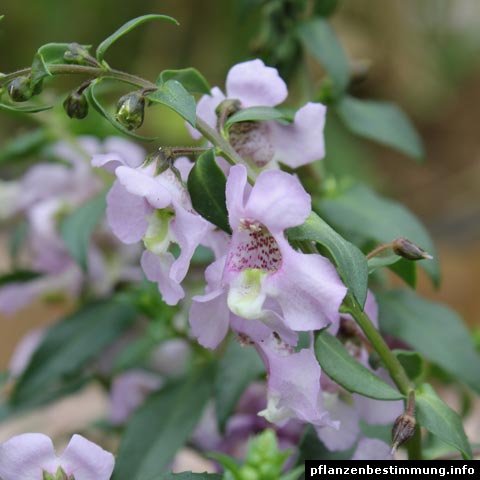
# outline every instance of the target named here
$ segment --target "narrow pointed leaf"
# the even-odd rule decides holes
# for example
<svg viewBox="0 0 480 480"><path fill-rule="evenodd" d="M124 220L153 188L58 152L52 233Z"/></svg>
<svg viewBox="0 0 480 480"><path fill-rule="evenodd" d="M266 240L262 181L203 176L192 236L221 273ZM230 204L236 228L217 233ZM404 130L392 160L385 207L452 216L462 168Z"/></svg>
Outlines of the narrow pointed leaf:
<svg viewBox="0 0 480 480"><path fill-rule="evenodd" d="M96 87L100 84L101 80L96 80L85 90L85 94L89 102L99 114L109 122L113 126L118 130L126 135L139 140L147 142L155 141L155 138L150 138L139 135L134 133L130 131L118 122L116 120L113 116L109 114L98 99L96 93Z"/></svg>
<svg viewBox="0 0 480 480"><path fill-rule="evenodd" d="M415 391L416 418L419 424L448 444L458 450L466 460L472 459L472 453L470 445L464 431L461 419L456 412L446 405L429 384L423 384Z"/></svg>
<svg viewBox="0 0 480 480"><path fill-rule="evenodd" d="M195 126L196 120L196 105L195 100L192 95L188 92L180 82L176 80L167 80L158 90L146 96L150 101L164 105L172 109L193 126Z"/></svg>
<svg viewBox="0 0 480 480"><path fill-rule="evenodd" d="M87 269L88 253L91 237L95 228L104 214L106 206L105 194L101 195L90 200L84 204L64 219L60 226L60 232L69 253L85 272Z"/></svg>
<svg viewBox="0 0 480 480"><path fill-rule="evenodd" d="M228 119L224 125L228 127L234 123L248 121L261 121L282 120L291 121L293 117L278 109L271 107L260 106L258 107L253 107L242 109L232 115Z"/></svg>
<svg viewBox="0 0 480 480"><path fill-rule="evenodd" d="M18 381L12 396L13 404L27 402L52 388L61 388L68 383L74 374L79 372L93 359L98 355L132 324L136 316L136 311L128 304L110 300L99 302L85 306L80 310L50 327L23 374Z"/></svg>
<svg viewBox="0 0 480 480"><path fill-rule="evenodd" d="M306 49L326 70L340 91L344 91L349 82L349 71L348 60L335 32L327 20L320 18L315 18L299 24L298 31L299 38Z"/></svg>
<svg viewBox="0 0 480 480"><path fill-rule="evenodd" d="M137 27L147 22L154 20L159 20L166 21L178 25L178 21L173 18L165 15L149 14L135 18L131 20L126 23L107 38L97 47L96 54L97 60L102 63L106 52L116 41Z"/></svg>
<svg viewBox="0 0 480 480"><path fill-rule="evenodd" d="M176 80L181 83L186 90L192 93L197 93L210 94L211 87L210 86L205 78L197 69L191 67L189 68L174 70L164 70L159 76L156 82L157 85L161 86L170 80Z"/></svg>
<svg viewBox="0 0 480 480"><path fill-rule="evenodd" d="M316 214L312 212L303 225L289 229L287 233L289 240L308 241L314 241L321 247L322 253L325 253L333 262L336 266L340 276L346 285L355 297L362 309L366 301L368 281L368 269L366 257L356 246L346 240L336 232L323 220Z"/></svg>
<svg viewBox="0 0 480 480"><path fill-rule="evenodd" d="M212 367L208 366L202 370L194 373L189 378L180 380L165 387L149 396L143 406L138 409L130 420L123 436L118 455L113 480L130 480L136 478L152 479L169 466L177 450L183 446L197 424L202 414L204 408L212 393L213 376Z"/></svg>
<svg viewBox="0 0 480 480"><path fill-rule="evenodd" d="M440 273L436 249L427 230L413 214L405 207L398 203L379 195L364 185L357 184L333 197L322 199L317 205L322 216L335 227L347 238L353 238L366 240L373 240L381 244L387 243L397 238L404 237L414 242L433 256L434 260L423 260L416 263L427 272L436 286L440 284Z"/></svg>
<svg viewBox="0 0 480 480"><path fill-rule="evenodd" d="M52 109L54 107L52 106L29 105L19 105L0 103L0 109L12 112L27 113L36 113Z"/></svg>
<svg viewBox="0 0 480 480"><path fill-rule="evenodd" d="M402 340L417 351L428 360L437 364L452 374L460 381L465 383L480 394L480 355L475 349L474 344L469 332L456 312L445 306L422 298L410 290L395 290L393 291L380 293L376 296L379 307L380 317L380 326L382 331Z"/></svg>
<svg viewBox="0 0 480 480"><path fill-rule="evenodd" d="M352 393L357 393L367 397L384 400L393 400L404 399L403 395L374 374L369 370L354 359L348 352L340 341L325 330L318 334L315 345L315 352L318 360L324 372L333 380Z"/></svg>
<svg viewBox="0 0 480 480"><path fill-rule="evenodd" d="M259 377L265 370L264 366L258 354L254 348L247 346L243 347L237 341L231 341L219 363L215 380L215 404L218 423L221 431L224 431L226 424L242 395L250 383ZM243 366L239 370L239 365Z"/></svg>
<svg viewBox="0 0 480 480"><path fill-rule="evenodd" d="M197 212L206 219L226 232L231 234L231 230L228 221L228 214L226 206L225 190L226 188L226 178L223 172L216 163L213 148L204 153L196 160L195 164L190 173L188 180L188 188L192 201L192 205Z"/></svg>
<svg viewBox="0 0 480 480"><path fill-rule="evenodd" d="M345 96L336 107L336 110L347 127L353 132L360 136L383 144L393 148L409 156L418 161L422 161L425 154L422 142L413 125L406 115L397 105L387 102L361 100L349 96Z"/></svg>

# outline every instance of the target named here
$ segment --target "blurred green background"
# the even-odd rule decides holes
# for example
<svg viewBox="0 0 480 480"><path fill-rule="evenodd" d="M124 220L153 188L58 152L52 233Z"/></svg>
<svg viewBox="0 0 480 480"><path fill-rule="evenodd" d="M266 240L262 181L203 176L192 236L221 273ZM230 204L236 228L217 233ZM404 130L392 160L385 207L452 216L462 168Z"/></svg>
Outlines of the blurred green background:
<svg viewBox="0 0 480 480"><path fill-rule="evenodd" d="M480 31L478 27L480 3L476 0L340 0L332 22L353 67L359 73L350 91L358 97L396 101L414 121L426 145L427 161L422 166L394 151L354 137L332 121L327 126L327 163L337 175L354 175L370 183L378 190L406 204L424 221L439 247L444 280L439 292L433 291L426 279L421 279L420 289L426 295L446 302L459 311L473 328L480 328L479 279L480 263ZM110 65L153 80L162 69L196 66L212 84L223 87L226 73L232 64L254 56L263 16L262 0L85 0L74 2L59 0L3 0L0 7L5 17L0 26L0 71L7 72L29 65L37 48L47 42L75 42L96 45L127 20L146 13L161 13L170 15L180 20L180 27L156 22L145 24L117 43L107 54ZM150 112L141 133L160 137L159 144L186 144L191 142L181 120L161 107ZM51 313L37 307L19 315L4 341L0 363L4 364L18 336L34 321ZM0 147L13 137L35 126L35 121L27 116L9 116L1 113ZM74 132L107 135L113 132L94 112L86 122L71 122ZM49 83L44 98L52 97L53 88L63 96L79 83L68 78ZM300 80L293 78L291 102L300 101ZM312 67L314 81L320 83L324 72ZM1 173L6 178L11 178L20 172L14 168Z"/></svg>

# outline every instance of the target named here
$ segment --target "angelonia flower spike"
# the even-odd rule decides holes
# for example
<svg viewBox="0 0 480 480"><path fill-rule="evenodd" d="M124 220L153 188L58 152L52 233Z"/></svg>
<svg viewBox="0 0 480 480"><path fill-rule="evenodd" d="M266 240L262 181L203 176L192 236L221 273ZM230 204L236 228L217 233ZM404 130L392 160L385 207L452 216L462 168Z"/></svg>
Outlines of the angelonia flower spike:
<svg viewBox="0 0 480 480"><path fill-rule="evenodd" d="M91 386L103 400L92 424L62 426L61 432L95 432L95 443L76 433L62 450L62 438L24 432L0 444L0 480L110 480L147 480L177 478L248 480L293 480L303 475L303 459L371 460L400 458L405 452L412 461L432 454L437 441L451 449L446 458L473 458L471 441L464 432L462 420L427 382L438 369L467 386L469 395L480 391L480 357L468 332L454 312L415 293L417 266L438 286L440 280L438 259L427 231L406 208L382 197L354 176L364 165L334 164L344 152L336 146L351 133L377 141L419 160L424 156L421 141L404 113L391 103L355 98L357 61L353 52L344 53L328 20L337 2L294 0L243 2L245 23L253 10L262 33L254 42L256 55L225 69L226 79L212 88L196 67L159 71L154 82L110 66L109 49L133 29L149 21L177 24L170 16L151 14L132 19L100 43L95 50L77 43L48 43L37 49L31 66L0 75L0 111L39 112L36 131L20 135L0 149L0 221L10 253L0 274L0 315L26 314L32 326L16 346L0 382L0 418L46 406L71 394L72 404ZM66 116L42 106L42 89L58 75L82 79L62 100ZM94 111L121 133L111 137L92 115ZM40 301L55 318L46 320L35 310ZM81 129L91 134L76 136L72 125L88 117ZM111 83L124 89L112 103ZM191 456L204 472L189 472ZM160 145L174 138L187 144L182 146ZM42 415L33 429L44 432Z"/></svg>
<svg viewBox="0 0 480 480"><path fill-rule="evenodd" d="M50 438L45 435L36 433L29 433L14 437L0 445L0 479L5 480L110 480L115 462L113 455L80 435L74 435L61 455L57 455Z"/></svg>

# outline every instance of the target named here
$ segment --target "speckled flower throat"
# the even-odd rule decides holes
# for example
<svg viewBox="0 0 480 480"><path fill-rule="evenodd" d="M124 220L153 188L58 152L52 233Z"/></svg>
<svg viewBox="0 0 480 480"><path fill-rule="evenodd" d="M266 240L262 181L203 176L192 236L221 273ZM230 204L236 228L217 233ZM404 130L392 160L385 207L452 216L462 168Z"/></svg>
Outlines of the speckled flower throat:
<svg viewBox="0 0 480 480"><path fill-rule="evenodd" d="M239 232L236 247L231 250L228 262L231 270L240 272L246 269L259 269L268 272L275 272L280 268L282 260L282 256L277 243L275 239L265 227L257 221L248 219L242 219L238 228Z"/></svg>

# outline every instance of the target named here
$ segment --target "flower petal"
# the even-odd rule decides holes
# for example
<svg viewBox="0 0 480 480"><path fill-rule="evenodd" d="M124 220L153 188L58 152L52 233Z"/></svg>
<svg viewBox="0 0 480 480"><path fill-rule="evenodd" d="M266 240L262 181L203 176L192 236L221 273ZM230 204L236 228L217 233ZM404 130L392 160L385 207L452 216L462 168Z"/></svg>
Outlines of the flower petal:
<svg viewBox="0 0 480 480"><path fill-rule="evenodd" d="M267 409L259 414L273 423L284 424L286 420L293 418L320 426L332 424L327 411L323 407L323 403L320 388L320 367L312 349L304 349L292 354L288 347L279 342L275 336L271 336L269 340L259 343L258 347L267 366L268 375L268 404Z"/></svg>
<svg viewBox="0 0 480 480"><path fill-rule="evenodd" d="M153 207L160 209L167 207L171 202L171 194L163 185L148 173L141 170L123 166L120 166L114 171L119 181L129 193L145 198L149 203Z"/></svg>
<svg viewBox="0 0 480 480"><path fill-rule="evenodd" d="M225 337L228 331L230 320L230 312L227 305L226 291L218 289L204 295L193 297L189 315L189 321L194 335L202 346L212 349L216 348Z"/></svg>
<svg viewBox="0 0 480 480"><path fill-rule="evenodd" d="M242 165L236 165L231 168L226 183L226 204L229 216L229 222L232 230L236 229L239 225L241 220L244 216L244 205L247 182L247 173L246 168Z"/></svg>
<svg viewBox="0 0 480 480"><path fill-rule="evenodd" d="M74 435L60 458L60 464L67 475L74 475L75 480L109 480L112 474L115 462L114 456L94 443L79 435Z"/></svg>
<svg viewBox="0 0 480 480"><path fill-rule="evenodd" d="M161 387L162 381L158 376L142 370L130 370L115 377L112 383L110 391L110 413L109 417L111 422L116 425L123 424L129 417L143 402L148 394Z"/></svg>
<svg viewBox="0 0 480 480"><path fill-rule="evenodd" d="M191 259L196 249L200 244L210 227L208 223L203 218L196 214L190 212L179 206L175 206L175 215L170 224L170 232L175 240L181 248L181 252L179 256L172 266L170 277L179 283L185 278L189 268Z"/></svg>
<svg viewBox="0 0 480 480"><path fill-rule="evenodd" d="M117 179L114 183L107 196L107 208L106 212L109 225L116 237L121 241L127 244L132 244L141 240L148 228L148 217L152 214L153 209L144 198L138 196L128 192Z"/></svg>
<svg viewBox="0 0 480 480"><path fill-rule="evenodd" d="M286 165L295 168L322 159L325 155L324 130L326 111L326 107L319 103L308 103L298 110L293 123L289 125L282 125L277 122L269 122L270 132L270 140L275 150L274 160L281 162Z"/></svg>
<svg viewBox="0 0 480 480"><path fill-rule="evenodd" d="M226 84L227 97L231 99L237 99L241 101L242 107L246 108L254 106L274 106L280 104L286 99L288 92L286 84L280 77L277 70L274 68L265 66L262 60L258 59L240 63L232 67L227 75Z"/></svg>
<svg viewBox="0 0 480 480"><path fill-rule="evenodd" d="M260 221L271 232L280 232L287 228L299 225L303 223L311 212L311 198L296 177L285 172L277 170L266 170L259 175L251 191L247 202L245 206L245 215L250 218Z"/></svg>
<svg viewBox="0 0 480 480"><path fill-rule="evenodd" d="M359 419L358 413L354 408L343 401L335 394L324 394L324 398L325 406L333 420L339 421L339 428L336 429L328 426L315 429L320 439L330 451L339 451L346 450L354 445L360 432Z"/></svg>
<svg viewBox="0 0 480 480"><path fill-rule="evenodd" d="M211 128L216 128L217 116L215 111L217 107L225 98L224 93L217 87L213 87L209 95L203 95L197 104L196 112L197 116L207 123ZM201 138L202 134L188 123L186 123L187 128L193 139L197 140Z"/></svg>
<svg viewBox="0 0 480 480"><path fill-rule="evenodd" d="M373 438L362 438L359 442L352 458L352 460L391 460L392 458L391 451L389 445L381 440Z"/></svg>
<svg viewBox="0 0 480 480"><path fill-rule="evenodd" d="M0 477L4 480L42 480L43 476L43 469L50 473L55 473L59 463L51 440L48 436L37 433L26 433L28 434L19 435L12 438L4 443L0 444Z"/></svg>
<svg viewBox="0 0 480 480"><path fill-rule="evenodd" d="M282 236L275 236L282 255L282 267L277 271L267 276L264 283L267 294L276 299L281 307L285 324L294 331L305 331L316 330L326 327L329 323L336 324L339 320L339 308L347 291L334 267L329 260L318 254L304 254L295 251Z"/></svg>
<svg viewBox="0 0 480 480"><path fill-rule="evenodd" d="M157 255L147 250L143 252L141 259L141 266L148 280L158 283L158 288L165 302L169 305L176 305L179 300L183 298L185 294L183 288L176 282L170 278L170 271L175 259L170 252L161 255Z"/></svg>

